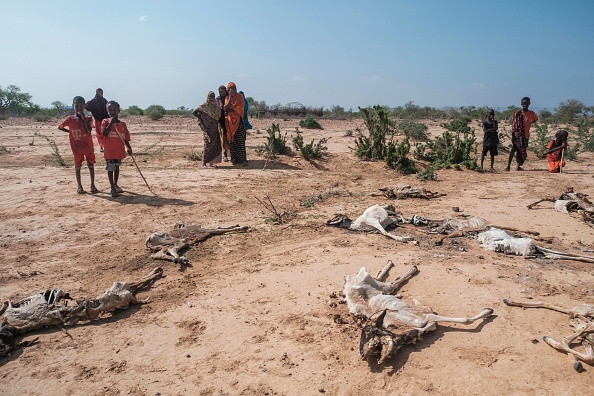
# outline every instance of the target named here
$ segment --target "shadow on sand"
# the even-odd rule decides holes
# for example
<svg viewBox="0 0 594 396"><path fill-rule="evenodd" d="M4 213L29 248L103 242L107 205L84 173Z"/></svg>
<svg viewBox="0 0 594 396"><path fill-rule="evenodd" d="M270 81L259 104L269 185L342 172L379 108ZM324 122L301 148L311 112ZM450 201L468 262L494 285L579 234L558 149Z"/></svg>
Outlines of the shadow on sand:
<svg viewBox="0 0 594 396"><path fill-rule="evenodd" d="M444 325L438 325L436 330L428 333L419 341L414 345L406 345L397 351L393 357L389 359L382 365L377 365L377 355L374 360L373 357L367 362L372 372L377 373L382 373L388 366L390 370L387 374L391 376L397 373L406 363L413 352L418 352L433 345L436 341L440 339L448 332L478 333L488 323L492 322L498 315L492 315L486 318L474 328L468 328L464 329L460 328L447 327L447 323Z"/></svg>
<svg viewBox="0 0 594 396"><path fill-rule="evenodd" d="M117 197L111 197L110 193L99 192L93 196L97 198L128 204L142 204L153 207L159 207L167 205L186 206L191 206L195 205L195 201L190 201L174 198L168 198L156 195L148 195L125 191Z"/></svg>

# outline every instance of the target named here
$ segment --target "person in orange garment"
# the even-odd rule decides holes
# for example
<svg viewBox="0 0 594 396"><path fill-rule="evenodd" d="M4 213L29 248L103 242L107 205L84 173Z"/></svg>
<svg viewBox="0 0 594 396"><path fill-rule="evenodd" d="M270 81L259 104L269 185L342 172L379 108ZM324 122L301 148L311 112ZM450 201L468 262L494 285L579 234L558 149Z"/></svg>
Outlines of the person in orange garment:
<svg viewBox="0 0 594 396"><path fill-rule="evenodd" d="M560 130L555 133L555 138L548 143L546 152L547 156L549 172L554 173L561 173L561 167L565 167L565 162L562 158L562 153L567 150L567 146L568 132L564 130Z"/></svg>
<svg viewBox="0 0 594 396"><path fill-rule="evenodd" d="M102 128L104 139L104 155L106 162L106 169L108 172L108 176L111 187L111 196L116 197L124 191L118 186L119 170L122 160L126 157L126 152L131 155L132 151L130 143L130 135L125 122L119 120L118 117L120 110L120 106L118 102L112 101L107 102L107 109L110 119L103 120L102 124Z"/></svg>
<svg viewBox="0 0 594 396"><path fill-rule="evenodd" d="M225 99L225 104L223 108L225 112L225 127L231 150L231 160L234 165L241 164L247 167L247 159L245 141L246 143L246 133L243 121L244 105L244 97L238 93L235 83L229 82L227 86L227 95Z"/></svg>
<svg viewBox="0 0 594 396"><path fill-rule="evenodd" d="M84 194L85 192L82 186L81 177L81 168L83 160L86 159L91 181L90 192L93 194L97 193L98 191L94 183L94 165L96 161L94 151L93 141L91 133L91 125L92 117L84 115L84 110L85 102L84 98L80 96L73 97L73 104L75 115L68 116L57 128L69 134L70 145L73 153L76 179L77 183L77 190L78 194Z"/></svg>
<svg viewBox="0 0 594 396"><path fill-rule="evenodd" d="M522 109L515 112L513 116L512 133L512 145L508 160L508 165L505 171L510 171L511 164L514 154L516 154L517 168L515 170L522 171L522 166L527 157L527 150L530 133L530 129L532 124L539 120L538 119L537 115L532 111L528 109L531 102L529 97L524 97L521 101Z"/></svg>
<svg viewBox="0 0 594 396"><path fill-rule="evenodd" d="M103 96L103 91L101 88L97 88L95 97L91 100L86 103L85 108L86 110L90 111L94 119L95 125L95 132L98 143L100 147L100 152L104 152L103 136L101 130L101 124L103 120L109 118L109 116L106 109L107 101Z"/></svg>

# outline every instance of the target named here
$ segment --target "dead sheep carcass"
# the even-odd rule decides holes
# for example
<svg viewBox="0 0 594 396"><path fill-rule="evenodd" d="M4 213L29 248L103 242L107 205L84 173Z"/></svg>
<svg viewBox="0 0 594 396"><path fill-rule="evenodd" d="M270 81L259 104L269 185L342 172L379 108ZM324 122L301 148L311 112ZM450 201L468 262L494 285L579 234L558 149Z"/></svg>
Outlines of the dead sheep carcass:
<svg viewBox="0 0 594 396"><path fill-rule="evenodd" d="M412 304L402 300L394 295L401 286L419 271L415 265L409 271L391 282L385 282L389 272L393 265L392 260L388 263L376 277L372 277L366 268L361 268L357 275L350 275L345 278L344 293L350 313L354 315L362 315L369 319L377 317L375 325L365 326L362 331L360 343L360 352L363 359L367 359L371 356L380 355L378 363L381 364L390 357L403 345L414 343L427 332L435 330L437 323L442 322L469 324L492 315L494 310L487 307L475 316L459 318L442 316L436 314L429 308L416 301Z"/></svg>
<svg viewBox="0 0 594 396"><path fill-rule="evenodd" d="M185 257L179 254L190 247L189 246L196 244L205 240L211 236L237 232L247 232L248 226L241 226L237 225L229 227L220 227L212 229L207 229L203 228L199 225L191 225L187 226L182 222L178 222L172 231L158 231L150 235L145 241L145 246L154 253L150 256L154 259L171 261L176 264L186 264L190 261Z"/></svg>
<svg viewBox="0 0 594 396"><path fill-rule="evenodd" d="M9 353L15 346L15 336L46 327L56 325L74 325L81 321L90 321L98 319L103 314L119 309L126 309L129 305L137 302L134 294L139 290L151 284L163 274L162 268L158 267L138 282L131 283L123 282L116 282L103 293L93 299L77 300L69 306L67 301L72 300L68 292L61 289L53 289L40 293L35 294L16 303L6 301L0 309L0 315L3 315L0 324L0 355Z"/></svg>

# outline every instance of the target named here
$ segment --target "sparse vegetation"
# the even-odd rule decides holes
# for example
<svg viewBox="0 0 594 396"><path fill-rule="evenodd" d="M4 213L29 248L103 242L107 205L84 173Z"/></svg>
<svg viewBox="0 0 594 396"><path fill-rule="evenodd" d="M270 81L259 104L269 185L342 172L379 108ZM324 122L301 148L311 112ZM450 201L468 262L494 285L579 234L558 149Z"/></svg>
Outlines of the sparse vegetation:
<svg viewBox="0 0 594 396"><path fill-rule="evenodd" d="M436 176L433 168L432 167L428 167L425 171L420 172L416 175L419 180L423 181L432 180L436 180Z"/></svg>
<svg viewBox="0 0 594 396"><path fill-rule="evenodd" d="M359 129L359 135L355 141L356 147L356 154L358 158L366 160L384 160L386 147L386 136L394 136L395 127L394 122L390 120L388 111L382 106L377 105L372 108L359 108L368 131L368 135L364 135Z"/></svg>
<svg viewBox="0 0 594 396"><path fill-rule="evenodd" d="M546 158L546 154L547 146L551 139L549 135L548 125L544 123L540 123L535 129L531 136L529 150L533 152L538 158Z"/></svg>
<svg viewBox="0 0 594 396"><path fill-rule="evenodd" d="M313 116L308 114L305 118L299 122L299 126L304 128L311 129L323 129L321 125L319 123Z"/></svg>
<svg viewBox="0 0 594 396"><path fill-rule="evenodd" d="M287 145L286 132L282 136L279 125L273 123L270 128L266 129L268 134L266 143L261 147L257 151L257 152L273 156L278 154L279 155L285 155L291 153L291 148Z"/></svg>
<svg viewBox="0 0 594 396"><path fill-rule="evenodd" d="M160 105L151 105L144 110L144 115L148 116L151 120L157 120L161 119L165 116L166 112L166 111L164 107Z"/></svg>
<svg viewBox="0 0 594 396"><path fill-rule="evenodd" d="M189 152L184 155L184 158L186 158L191 161L202 161L202 153L198 152L195 151L195 147L193 146L192 146Z"/></svg>
<svg viewBox="0 0 594 396"><path fill-rule="evenodd" d="M0 154L4 154L8 152L8 151L4 145L0 144Z"/></svg>
<svg viewBox="0 0 594 396"><path fill-rule="evenodd" d="M408 156L410 150L410 146L407 136L399 143L389 142L386 149L385 161L388 166L393 169L404 175L417 173L417 170L415 164Z"/></svg>
<svg viewBox="0 0 594 396"><path fill-rule="evenodd" d="M62 156L60 155L59 150L55 142L48 137L37 132L33 135L44 139L48 142L51 149L50 159L51 159L53 163L59 166L63 167L67 165Z"/></svg>
<svg viewBox="0 0 594 396"><path fill-rule="evenodd" d="M312 139L311 143L307 144L304 144L302 133L298 132L292 139L294 149L299 152L302 157L306 160L315 159L321 159L327 150L327 147L323 145L329 140L325 138L320 139L317 143Z"/></svg>
<svg viewBox="0 0 594 396"><path fill-rule="evenodd" d="M428 132L428 128L425 124L411 120L402 120L397 126L397 130L402 133L410 139L413 139L419 141L427 141L429 138Z"/></svg>
<svg viewBox="0 0 594 396"><path fill-rule="evenodd" d="M122 117L136 115L144 115L144 111L138 106L134 105L132 105L127 108L128 109L122 110L122 112L120 114Z"/></svg>

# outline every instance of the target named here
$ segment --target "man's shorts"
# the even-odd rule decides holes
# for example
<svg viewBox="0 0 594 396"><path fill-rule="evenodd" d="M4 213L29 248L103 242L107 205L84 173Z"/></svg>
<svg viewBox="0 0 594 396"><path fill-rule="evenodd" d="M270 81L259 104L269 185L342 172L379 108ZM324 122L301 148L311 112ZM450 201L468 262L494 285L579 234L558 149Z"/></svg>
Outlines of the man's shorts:
<svg viewBox="0 0 594 396"><path fill-rule="evenodd" d="M113 159L109 160L106 160L106 170L109 171L114 171L121 165L122 161L118 159Z"/></svg>
<svg viewBox="0 0 594 396"><path fill-rule="evenodd" d="M498 147L496 146L483 146L482 154L483 158L489 151L491 156L497 156L498 154Z"/></svg>
<svg viewBox="0 0 594 396"><path fill-rule="evenodd" d="M73 153L74 159L74 166L79 168L82 164L83 160L87 161L88 165L92 165L96 163L96 161L94 152L89 152L91 153L80 154L82 153Z"/></svg>

